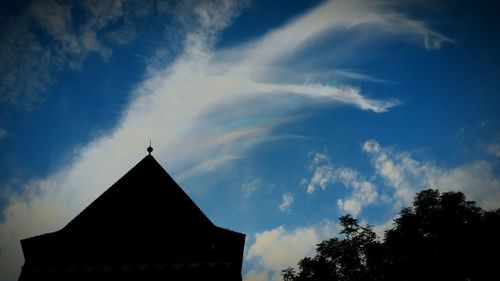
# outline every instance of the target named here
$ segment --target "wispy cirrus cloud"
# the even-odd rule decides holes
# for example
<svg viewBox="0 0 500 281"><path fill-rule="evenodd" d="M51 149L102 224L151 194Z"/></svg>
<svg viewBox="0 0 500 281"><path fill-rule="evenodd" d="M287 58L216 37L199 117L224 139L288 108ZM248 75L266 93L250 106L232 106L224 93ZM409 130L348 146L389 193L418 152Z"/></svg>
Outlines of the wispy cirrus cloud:
<svg viewBox="0 0 500 281"><path fill-rule="evenodd" d="M374 38L358 31L369 30L376 30L379 36L414 40L425 48L431 50L440 48L445 42L453 42L453 40L441 34L430 29L424 22L409 18L405 14L397 12L398 2L382 1L363 1L359 0L351 1L326 1L305 14L293 20L283 27L271 31L257 42L249 43L249 53L244 61L242 68L248 67L260 71L266 68L260 69L255 66L272 64L302 49L310 46L325 37L333 37L342 32L349 31L357 34L356 40L360 42ZM347 54L345 49L352 50L359 46L345 39L344 45L333 46L334 50L342 54ZM260 74L265 77L266 72ZM349 59L349 57L341 59Z"/></svg>
<svg viewBox="0 0 500 281"><path fill-rule="evenodd" d="M409 25L410 20L403 15L394 16L386 2L329 1L280 27L274 29L254 40L227 50L215 50L213 44L220 32L240 13L243 6L237 1L180 1L176 16L187 20L182 53L169 65L154 65L149 68L145 80L136 86L130 103L117 127L75 151L73 158L67 165L44 179L34 179L24 185L21 191L9 197L0 234L0 243L3 254L0 258L1 279L14 280L22 262L19 239L58 229L122 175L144 155L144 145L150 137L154 140L157 160L169 159L164 165L167 170L190 171L198 175L205 169L214 169L232 159L243 157L248 149L271 135L276 126L292 120L294 112L287 109L286 102L297 96L301 97L299 107L310 102L340 103L376 113L384 112L399 104L396 100L382 100L367 97L357 88L346 85L333 85L326 83L298 83L293 75L283 79L279 71L284 59L293 59L299 50L315 44L323 36L335 36L338 30L354 29L351 36L358 37L364 34L356 32L363 28L376 28L380 41L404 38L418 38L437 48L445 40L422 23ZM97 53L105 58L112 49L101 41L98 32L122 13L117 3L102 7L101 1L95 1L96 8L89 11L96 18L88 22L90 31L67 37L63 36L66 27L56 27L50 22L45 25L62 49L56 56L66 68L72 61L77 65L86 54ZM49 61L54 61L53 49L48 49L39 42L40 47L31 53L33 57L46 53ZM308 230L294 232L294 237L302 233L313 244L320 236ZM22 96L39 99L40 95L17 92L8 97L1 96L6 101ZM52 79L51 75L38 78L40 84L46 86ZM27 77L20 74L10 86L21 83ZM348 53L350 45L343 54L344 58L358 56L355 52ZM257 119L263 108L270 108L265 118ZM278 238L287 238L283 231L276 230ZM43 73L35 63L33 73ZM80 55L73 59L67 59L73 53ZM26 58L17 53L15 60ZM400 25L407 25L412 28L400 29ZM57 21L65 22L69 18L63 17ZM310 243L302 248L310 251ZM111 9L104 15L99 11ZM270 261L274 267L282 265ZM319 70L309 69L313 74ZM253 250L255 258L259 251ZM26 32L27 37L35 35ZM360 39L358 49L363 45Z"/></svg>

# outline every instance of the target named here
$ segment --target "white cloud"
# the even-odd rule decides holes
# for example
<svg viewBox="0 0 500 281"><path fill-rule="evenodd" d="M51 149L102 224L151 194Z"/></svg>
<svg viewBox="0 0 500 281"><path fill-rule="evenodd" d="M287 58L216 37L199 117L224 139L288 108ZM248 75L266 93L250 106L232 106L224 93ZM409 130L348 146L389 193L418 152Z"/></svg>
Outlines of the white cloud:
<svg viewBox="0 0 500 281"><path fill-rule="evenodd" d="M286 192L282 194L282 201L278 207L281 211L289 211L292 204L293 204L294 200L294 196L293 194L289 192Z"/></svg>
<svg viewBox="0 0 500 281"><path fill-rule="evenodd" d="M332 164L330 159L326 154L320 153L315 153L312 160L310 168L313 172L313 174L307 185L307 192L312 193L319 187L324 190L329 185L340 182L346 187L348 187L353 190L348 198L340 199L337 200L337 207L342 211L357 216L362 210L363 206L373 203L377 199L378 195L376 186L372 183L363 179L359 172L353 169L345 167L336 167Z"/></svg>
<svg viewBox="0 0 500 281"><path fill-rule="evenodd" d="M310 170L313 171L313 175L310 180L305 179L305 178L301 180L301 185L307 185L307 193L312 193L319 187L324 190L326 186L334 182L335 182L334 175L334 168L331 163L330 159L326 154L320 153L315 153L309 167Z"/></svg>
<svg viewBox="0 0 500 281"><path fill-rule="evenodd" d="M250 277L257 279L266 276L270 276L272 280L279 278L280 271L290 266L296 267L299 260L306 256L310 256L314 255L316 245L323 240L338 234L337 226L328 221L322 223L314 226L296 228L292 230L288 230L282 226L255 234L255 242L250 246L245 259L250 260L254 260L258 262L258 267L245 278L245 280L252 280Z"/></svg>
<svg viewBox="0 0 500 281"><path fill-rule="evenodd" d="M477 201L481 207L493 209L500 207L500 180L494 171L492 164L482 159L450 169L445 169L438 167L431 167L432 170L429 174L427 179L428 185L438 188L445 191L452 190L463 192L468 198Z"/></svg>
<svg viewBox="0 0 500 281"><path fill-rule="evenodd" d="M483 160L478 160L455 167L451 168L441 167L428 161L418 161L408 152L398 151L392 148L382 147L376 140L368 140L363 144L363 149L370 157L373 165L378 175L386 181L387 185L393 188L395 204L396 208L411 204L414 194L422 189L435 188L445 191L462 191L469 199L477 201L479 205L485 208L497 208L500 204L500 180L495 173L493 167L490 163Z"/></svg>
<svg viewBox="0 0 500 281"><path fill-rule="evenodd" d="M229 1L195 5L194 19L200 24L186 36L184 51L171 65L163 68L151 68L145 80L137 86L130 104L123 113L123 118L115 129L75 151L73 159L63 168L44 179L34 180L24 185L24 192L12 194L4 211L5 219L1 224L0 243L3 254L0 258L1 280L15 280L23 262L19 244L20 239L60 228L122 175L135 163L145 155L144 149L150 137L156 143L154 155L169 170L198 171L221 165L226 161L244 156L245 151L271 134L274 127L291 118L283 108L289 95L299 95L317 101L342 102L364 110L383 112L396 105L395 100L384 101L364 97L358 88L317 84L299 84L292 75L285 81L276 79L274 63L280 58L293 57L294 52L312 43L328 29L333 37L334 30L349 28L361 20L374 28L385 22L379 33L380 40L402 35L417 35L424 39L436 35L425 28L401 30L400 34L387 31L389 25L398 25L407 21L405 17L391 18L381 3L370 5L356 1L336 1L328 2L306 14L244 46L237 46L226 52L214 51L212 44L219 30L228 25L241 8ZM316 229L302 228L288 233L283 227L259 234L257 243L251 247L250 257L258 259L266 266L275 269L310 252L322 237ZM90 10L95 17L88 24L87 33L65 39L63 35L70 27L58 27L51 21L60 21L64 24L68 19L59 15L54 19L48 19L45 28L73 52L80 48L106 56L106 48L94 34L121 15L121 7L96 1ZM33 64L32 58L52 60L52 51L32 43L34 39L23 40L29 48L35 48L25 65ZM233 122L243 116L252 116L267 106L274 113L268 119L240 124ZM51 79L50 75L34 81L40 85L32 85L33 89L43 88ZM50 73L45 65L34 64L34 73ZM20 78L8 85L21 84L31 73L21 73ZM289 246L290 256L280 252L278 246ZM12 55L26 53L11 46ZM0 82L0 88L4 91L6 83ZM78 47L71 49L74 39ZM9 97L14 101L19 93ZM275 245L265 242L274 239ZM353 186L354 181L346 181Z"/></svg>
<svg viewBox="0 0 500 281"><path fill-rule="evenodd" d="M403 204L410 205L417 188L414 183L419 180L428 168L427 165L422 165L410 157L409 153L395 153L390 149L382 148L379 143L374 140L369 140L364 143L363 150L370 155L374 167L379 175L386 180L389 185L395 189L395 197Z"/></svg>
<svg viewBox="0 0 500 281"><path fill-rule="evenodd" d="M336 171L338 179L346 186L353 189L349 198L345 199L337 199L337 205L340 210L352 214L353 216L357 216L365 205L372 203L377 199L378 195L376 190L376 186L372 183L363 179L357 171L349 168L340 168Z"/></svg>
<svg viewBox="0 0 500 281"><path fill-rule="evenodd" d="M266 268L269 268L278 271L290 265L295 265L298 260L303 257L314 253L315 245L320 241L320 237L314 228L300 228L289 232L283 227L279 227L274 229L255 234L255 243L249 248L247 258L249 259L258 258Z"/></svg>

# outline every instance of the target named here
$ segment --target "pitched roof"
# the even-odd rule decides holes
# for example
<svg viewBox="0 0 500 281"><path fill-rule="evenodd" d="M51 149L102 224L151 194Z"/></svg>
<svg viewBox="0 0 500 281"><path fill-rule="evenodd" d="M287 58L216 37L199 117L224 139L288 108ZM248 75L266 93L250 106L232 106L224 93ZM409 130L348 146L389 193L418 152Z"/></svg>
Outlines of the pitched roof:
<svg viewBox="0 0 500 281"><path fill-rule="evenodd" d="M147 155L135 166L64 227L64 231L71 232L113 231L132 231L128 229L120 229L131 225L145 232L162 232L171 226L175 226L177 233L184 235L188 231L200 231L215 226L180 187L151 155ZM172 232L170 228L164 235Z"/></svg>
<svg viewBox="0 0 500 281"><path fill-rule="evenodd" d="M26 266L31 267L36 266L99 265L149 263L160 263L206 261L234 261L241 266L245 235L215 226L152 156L148 155L86 208L63 228L55 232L21 240Z"/></svg>

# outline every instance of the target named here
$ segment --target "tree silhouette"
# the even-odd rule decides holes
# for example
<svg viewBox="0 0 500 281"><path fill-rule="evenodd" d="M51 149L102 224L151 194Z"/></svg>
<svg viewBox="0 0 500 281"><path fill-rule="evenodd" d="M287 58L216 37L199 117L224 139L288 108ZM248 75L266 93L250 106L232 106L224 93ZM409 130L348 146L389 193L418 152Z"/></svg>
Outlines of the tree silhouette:
<svg viewBox="0 0 500 281"><path fill-rule="evenodd" d="M480 208L472 201L468 201L461 192L451 192L441 193L436 190L429 189L418 193L415 197L412 206L402 209L392 228L386 231L383 239L379 239L369 226L360 226L357 220L349 215L340 217L339 221L342 228L343 239L335 238L323 241L317 245L315 256L303 258L298 264L298 271L290 267L281 271L285 281L325 280L354 281L373 280L409 281L418 280L497 280L496 268L498 267L500 248L500 210L486 211Z"/></svg>

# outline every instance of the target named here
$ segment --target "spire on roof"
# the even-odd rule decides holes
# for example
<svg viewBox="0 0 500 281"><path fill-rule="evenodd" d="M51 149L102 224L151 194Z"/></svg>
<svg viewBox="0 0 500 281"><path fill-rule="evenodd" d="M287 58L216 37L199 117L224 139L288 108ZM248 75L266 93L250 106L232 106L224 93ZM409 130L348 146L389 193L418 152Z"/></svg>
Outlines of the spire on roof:
<svg viewBox="0 0 500 281"><path fill-rule="evenodd" d="M150 143L148 148L147 149L148 152L150 156L152 154L150 153L154 150L153 149L151 145L151 140L150 138Z"/></svg>

